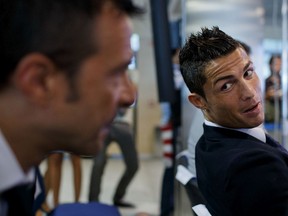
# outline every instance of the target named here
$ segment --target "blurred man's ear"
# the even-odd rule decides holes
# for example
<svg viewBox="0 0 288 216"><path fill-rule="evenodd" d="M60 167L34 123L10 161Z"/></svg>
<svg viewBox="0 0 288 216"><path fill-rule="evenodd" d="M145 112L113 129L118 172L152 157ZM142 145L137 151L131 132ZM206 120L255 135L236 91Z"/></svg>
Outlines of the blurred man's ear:
<svg viewBox="0 0 288 216"><path fill-rule="evenodd" d="M201 96L195 93L191 93L188 97L188 98L190 102L191 103L196 107L202 110L206 109L206 100Z"/></svg>
<svg viewBox="0 0 288 216"><path fill-rule="evenodd" d="M50 89L49 84L51 78L55 72L55 68L53 62L45 56L41 54L36 53L32 53L24 57L19 63L16 68L15 72L13 76L12 81L15 87L32 102L37 103L44 103L48 98L50 94Z"/></svg>

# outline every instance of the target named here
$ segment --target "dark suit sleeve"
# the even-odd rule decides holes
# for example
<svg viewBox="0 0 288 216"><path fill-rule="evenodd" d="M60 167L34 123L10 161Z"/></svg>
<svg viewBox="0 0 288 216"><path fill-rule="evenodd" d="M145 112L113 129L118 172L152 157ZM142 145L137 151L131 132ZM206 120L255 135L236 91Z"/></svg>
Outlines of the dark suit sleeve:
<svg viewBox="0 0 288 216"><path fill-rule="evenodd" d="M281 216L288 215L288 172L287 165L284 159L265 150L260 151L258 150L241 153L234 158L228 171L227 177L225 180L225 194L227 194L228 205L231 211L236 213L232 215L251 216L259 215L263 216L274 215Z"/></svg>

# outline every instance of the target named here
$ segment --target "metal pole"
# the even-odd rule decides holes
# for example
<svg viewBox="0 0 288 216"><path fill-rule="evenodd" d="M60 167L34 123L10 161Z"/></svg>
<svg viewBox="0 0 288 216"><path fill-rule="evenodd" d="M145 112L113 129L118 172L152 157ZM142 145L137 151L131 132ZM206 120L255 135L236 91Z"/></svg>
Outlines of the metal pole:
<svg viewBox="0 0 288 216"><path fill-rule="evenodd" d="M181 2L182 12L181 29L181 47L185 44L186 38L186 25L187 15L186 4L186 0L182 0Z"/></svg>
<svg viewBox="0 0 288 216"><path fill-rule="evenodd" d="M159 102L174 102L176 98L174 84L173 71L171 55L171 46L170 31L168 19L167 2L166 0L150 0L151 10L152 25L154 45L155 58L156 62L156 66L158 89Z"/></svg>
<svg viewBox="0 0 288 216"><path fill-rule="evenodd" d="M281 79L282 85L282 92L283 96L282 103L282 122L283 120L282 129L282 138L283 136L282 142L284 147L287 147L288 124L287 117L287 104L288 106L287 99L287 81L288 77L287 64L287 17L288 19L287 12L287 0L283 0L282 3L282 67L282 81Z"/></svg>

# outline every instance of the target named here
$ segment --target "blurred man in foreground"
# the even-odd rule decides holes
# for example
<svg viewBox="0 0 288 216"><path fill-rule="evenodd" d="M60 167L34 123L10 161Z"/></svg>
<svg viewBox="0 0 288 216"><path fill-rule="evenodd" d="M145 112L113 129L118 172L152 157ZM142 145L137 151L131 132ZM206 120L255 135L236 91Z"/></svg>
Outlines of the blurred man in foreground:
<svg viewBox="0 0 288 216"><path fill-rule="evenodd" d="M134 6L130 0L34 0L1 1L0 8L1 73L0 78L0 183L0 215L32 215L33 192L35 175L34 168L50 153L57 150L67 151L80 155L95 155L99 150L111 123L119 107L130 105L134 100L135 94L132 84L126 75L126 69L132 57L132 52L130 46L131 24L129 16L139 14L142 10ZM26 186L15 194L10 189L33 182L31 186ZM13 201L15 196L19 197L15 205ZM18 194L23 194L23 202Z"/></svg>

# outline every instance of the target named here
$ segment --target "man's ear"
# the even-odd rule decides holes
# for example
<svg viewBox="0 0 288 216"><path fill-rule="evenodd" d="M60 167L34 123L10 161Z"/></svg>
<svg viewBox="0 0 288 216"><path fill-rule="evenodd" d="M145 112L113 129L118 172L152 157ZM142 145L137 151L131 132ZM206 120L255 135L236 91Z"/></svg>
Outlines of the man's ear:
<svg viewBox="0 0 288 216"><path fill-rule="evenodd" d="M191 103L196 107L202 110L206 108L206 100L201 96L195 93L191 93L188 97L188 98L190 102Z"/></svg>
<svg viewBox="0 0 288 216"><path fill-rule="evenodd" d="M50 96L49 82L51 81L51 78L55 72L55 67L52 61L45 56L41 54L37 53L33 53L24 57L18 64L12 79L12 81L17 89L21 91L21 93L25 95L32 102L44 105L46 103Z"/></svg>

